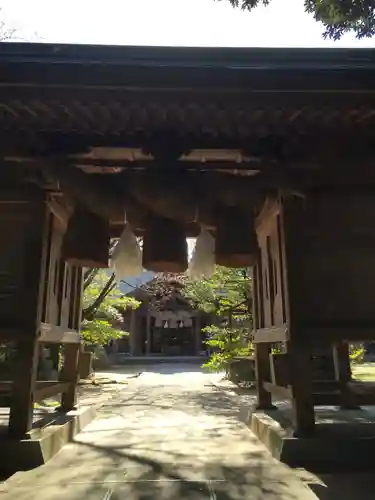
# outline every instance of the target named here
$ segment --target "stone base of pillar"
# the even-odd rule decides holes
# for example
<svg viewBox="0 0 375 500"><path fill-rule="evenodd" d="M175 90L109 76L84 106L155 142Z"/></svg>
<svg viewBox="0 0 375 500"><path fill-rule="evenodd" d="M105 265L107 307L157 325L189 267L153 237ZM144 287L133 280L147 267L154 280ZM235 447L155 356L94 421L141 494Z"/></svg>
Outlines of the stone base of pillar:
<svg viewBox="0 0 375 500"><path fill-rule="evenodd" d="M372 459L375 449L375 435L369 436L367 428L369 423L353 426L353 410L338 410L334 408L330 410L325 408L322 417L328 423L322 424L319 410L316 416L316 425L317 431L314 436L306 438L296 438L290 435L290 430L293 425L293 417L291 412L283 409L260 411L256 411L252 413L249 423L250 428L258 438L269 450L276 459L294 468L301 468L317 473L336 473L340 471L356 471L367 470L374 465ZM373 421L373 413L361 410L358 413L358 420L363 419ZM341 443L338 452L337 442ZM355 452L356 460L352 459ZM322 427L322 432L318 431Z"/></svg>

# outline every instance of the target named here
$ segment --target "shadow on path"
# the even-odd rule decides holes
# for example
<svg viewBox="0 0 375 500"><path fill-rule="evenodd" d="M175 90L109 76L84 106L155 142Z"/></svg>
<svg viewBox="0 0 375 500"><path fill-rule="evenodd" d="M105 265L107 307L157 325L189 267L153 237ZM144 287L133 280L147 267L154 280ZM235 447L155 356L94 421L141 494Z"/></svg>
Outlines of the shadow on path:
<svg viewBox="0 0 375 500"><path fill-rule="evenodd" d="M77 500L81 498L90 500L126 498L132 500L151 499L176 500L180 499L243 500L248 498L253 500L313 500L314 496L291 471L274 460L241 421L239 406L233 398L203 380L192 383L190 387L178 386L143 385L137 381L132 388L128 387L100 409L98 418L76 437L75 441L66 447L48 464L28 474L30 478L22 480L4 500L43 500L52 499Z"/></svg>

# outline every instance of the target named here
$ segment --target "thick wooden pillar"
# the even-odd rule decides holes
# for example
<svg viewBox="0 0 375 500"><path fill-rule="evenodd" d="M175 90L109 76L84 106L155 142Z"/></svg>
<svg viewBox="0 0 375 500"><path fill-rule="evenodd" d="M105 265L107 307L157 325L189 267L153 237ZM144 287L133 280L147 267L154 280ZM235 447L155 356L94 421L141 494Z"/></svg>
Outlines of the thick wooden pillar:
<svg viewBox="0 0 375 500"><path fill-rule="evenodd" d="M34 401L33 394L37 377L37 372L39 356L39 346L35 338L36 337L17 342L17 349L13 367L14 372L8 431L10 437L14 439L23 439L32 428L33 420L33 409Z"/></svg>
<svg viewBox="0 0 375 500"><path fill-rule="evenodd" d="M137 343L135 327L135 312L132 308L130 312L129 329L130 336L129 340L130 350L130 355L132 356L136 356L137 354Z"/></svg>
<svg viewBox="0 0 375 500"><path fill-rule="evenodd" d="M63 369L61 377L62 381L70 383L69 390L62 395L61 402L61 409L66 412L74 409L76 405L76 400L77 396L76 391L79 378L79 362L80 344L65 344L63 350L64 360Z"/></svg>
<svg viewBox="0 0 375 500"><path fill-rule="evenodd" d="M313 369L312 357L318 362L322 351L322 361L333 362L336 382L341 392L341 404L347 408L355 407L349 383L351 376L347 346L347 342L355 342L375 339L375 297L374 291L375 274L375 196L367 191L343 190L338 188L308 192L305 200L290 198L266 203L257 219L257 232L261 255L257 267L262 270L255 275L255 316L264 319L256 321L254 336L256 347L258 386L258 399L261 406L267 406L270 397L266 392L283 397L291 397L294 413L295 434L299 436L308 436L314 432L314 401L320 401L318 389L314 395L314 388L328 380L334 388L335 382L327 367L322 370ZM285 347L288 378L287 384L268 379L266 355L267 350L280 343ZM332 391L332 404L337 404L336 392Z"/></svg>
<svg viewBox="0 0 375 500"><path fill-rule="evenodd" d="M254 273L254 283L256 290L254 300L255 331L259 330L254 339L255 345L256 370L259 408L272 408L271 395L284 398L290 396L293 409L294 426L296 435L305 436L313 433L315 424L311 367L311 345L302 337L303 319L301 312L301 297L299 289L299 247L298 234L295 230L294 215L301 210L300 206L291 202L267 202L257 220L256 227L260 249L260 253ZM275 361L270 354L271 348L283 346L285 354L276 360L288 365L280 371L286 375L279 380L280 370L269 364Z"/></svg>
<svg viewBox="0 0 375 500"><path fill-rule="evenodd" d="M66 299L69 299L66 309L66 317L62 317L63 325L76 330L80 332L81 320L81 310L83 291L83 268L69 265L69 272L66 272L65 278L70 280L64 284L64 291L69 288L65 294ZM63 367L61 375L61 380L70 383L69 390L62 395L61 402L61 409L67 412L75 408L77 401L77 387L79 379L79 360L81 348L81 344L66 344L63 348Z"/></svg>
<svg viewBox="0 0 375 500"><path fill-rule="evenodd" d="M0 203L0 227L3 237L0 247L0 267L4 265L0 287L7 291L0 300L0 326L2 332L6 332L7 327L14 332L14 337L17 341L17 352L13 368L14 372L12 395L9 422L9 434L13 439L22 439L32 427L33 407L33 396L37 374L39 345L37 340L42 316L42 311L48 246L49 216L44 193L30 188L27 192L9 202Z"/></svg>
<svg viewBox="0 0 375 500"><path fill-rule="evenodd" d="M256 383L257 391L257 409L262 410L273 409L277 408L272 404L272 397L271 392L269 392L264 388L264 384L270 380L269 357L270 351L269 346L263 343L255 346L255 373L257 384Z"/></svg>
<svg viewBox="0 0 375 500"><path fill-rule="evenodd" d="M70 295L69 314L69 327L76 330L80 331L81 327L82 306L83 292L83 285L84 281L83 274L83 267L73 266L73 277L71 285L72 291Z"/></svg>
<svg viewBox="0 0 375 500"><path fill-rule="evenodd" d="M315 422L315 417L313 397L312 362L312 346L311 339L303 339L303 324L304 318L302 314L303 306L303 296L301 295L300 260L302 250L300 246L298 225L295 224L295 219L300 220L301 213L304 209L301 200L290 199L284 202L277 217L277 222L279 238L279 246L284 278L284 287L286 300L286 316L288 320L288 339L286 343L286 349L289 368L289 381L292 393L292 402L294 418L295 435L299 437L308 436L314 432Z"/></svg>
<svg viewBox="0 0 375 500"><path fill-rule="evenodd" d="M146 354L148 357L151 353L151 318L149 310L147 310L146 317Z"/></svg>
<svg viewBox="0 0 375 500"><path fill-rule="evenodd" d="M270 348L268 344L264 343L254 345L255 363L255 369L257 397L257 409L264 410L275 408L272 403L272 395L264 388L264 384L270 380L270 371L269 360ZM263 293L263 282L261 261L261 257L259 252L257 265L253 269L253 287L254 291L253 302L253 329L258 330L264 327Z"/></svg>
<svg viewBox="0 0 375 500"><path fill-rule="evenodd" d="M303 437L308 436L314 432L315 422L315 417L313 397L313 393L311 351L309 345L304 345L302 341L298 338L298 329L295 329L291 336L293 340L287 341L287 351L289 367L290 380L290 384L292 392L292 402L294 418L295 434L296 437Z"/></svg>
<svg viewBox="0 0 375 500"><path fill-rule="evenodd" d="M353 393L349 385L352 378L350 363L348 342L337 342L333 344L333 356L335 376L336 381L338 381L341 395L341 405L343 409L358 409L358 406L355 402Z"/></svg>

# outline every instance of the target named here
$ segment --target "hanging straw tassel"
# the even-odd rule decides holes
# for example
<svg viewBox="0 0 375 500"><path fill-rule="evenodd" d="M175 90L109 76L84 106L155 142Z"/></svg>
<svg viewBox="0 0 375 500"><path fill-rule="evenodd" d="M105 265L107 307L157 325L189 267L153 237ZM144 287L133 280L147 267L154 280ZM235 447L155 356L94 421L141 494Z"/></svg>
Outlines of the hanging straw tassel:
<svg viewBox="0 0 375 500"><path fill-rule="evenodd" d="M215 241L211 234L206 230L203 227L197 239L189 265L188 272L189 278L194 280L207 279L211 278L215 269Z"/></svg>
<svg viewBox="0 0 375 500"><path fill-rule="evenodd" d="M142 253L136 237L132 231L130 226L127 222L125 214L125 227L113 252L111 260L111 266L115 274L116 279L118 282L124 279L140 275L143 271L142 262Z"/></svg>

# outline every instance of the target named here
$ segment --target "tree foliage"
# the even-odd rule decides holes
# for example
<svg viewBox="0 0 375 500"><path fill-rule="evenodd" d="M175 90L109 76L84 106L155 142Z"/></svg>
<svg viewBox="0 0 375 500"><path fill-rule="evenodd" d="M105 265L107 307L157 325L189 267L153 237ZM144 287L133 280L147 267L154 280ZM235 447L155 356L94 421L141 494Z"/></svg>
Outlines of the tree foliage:
<svg viewBox="0 0 375 500"><path fill-rule="evenodd" d="M323 36L334 40L340 39L345 33L354 32L358 39L372 37L375 33L375 4L374 0L300 0L303 1L306 12L313 15L315 20L322 23L325 30ZM268 6L272 0L229 0L234 7L249 11L260 5Z"/></svg>
<svg viewBox="0 0 375 500"><path fill-rule="evenodd" d="M184 290L184 295L188 298L200 309L209 313L214 313L222 315L231 310L236 310L237 313L244 312L248 313L248 307L247 303L251 298L251 290L249 278L246 269L232 269L220 266L216 266L214 274L211 279L207 280L206 279L197 281L186 280Z"/></svg>
<svg viewBox="0 0 375 500"><path fill-rule="evenodd" d="M105 345L111 340L120 338L129 333L119 329L122 322L122 310L129 308L137 308L140 303L132 298L123 296L118 287L113 276L110 276L103 270L96 269L86 275L86 282L87 286L84 286L83 306L82 335L85 343L89 345Z"/></svg>
<svg viewBox="0 0 375 500"><path fill-rule="evenodd" d="M198 308L205 312L213 314L218 320L216 324L209 325L204 329L208 336L207 345L214 350L205 366L212 370L225 369L232 358L247 355L251 352L252 346L250 342L251 322L251 282L246 269L232 269L216 266L215 272L210 280L192 281L186 280L184 291L185 296Z"/></svg>

